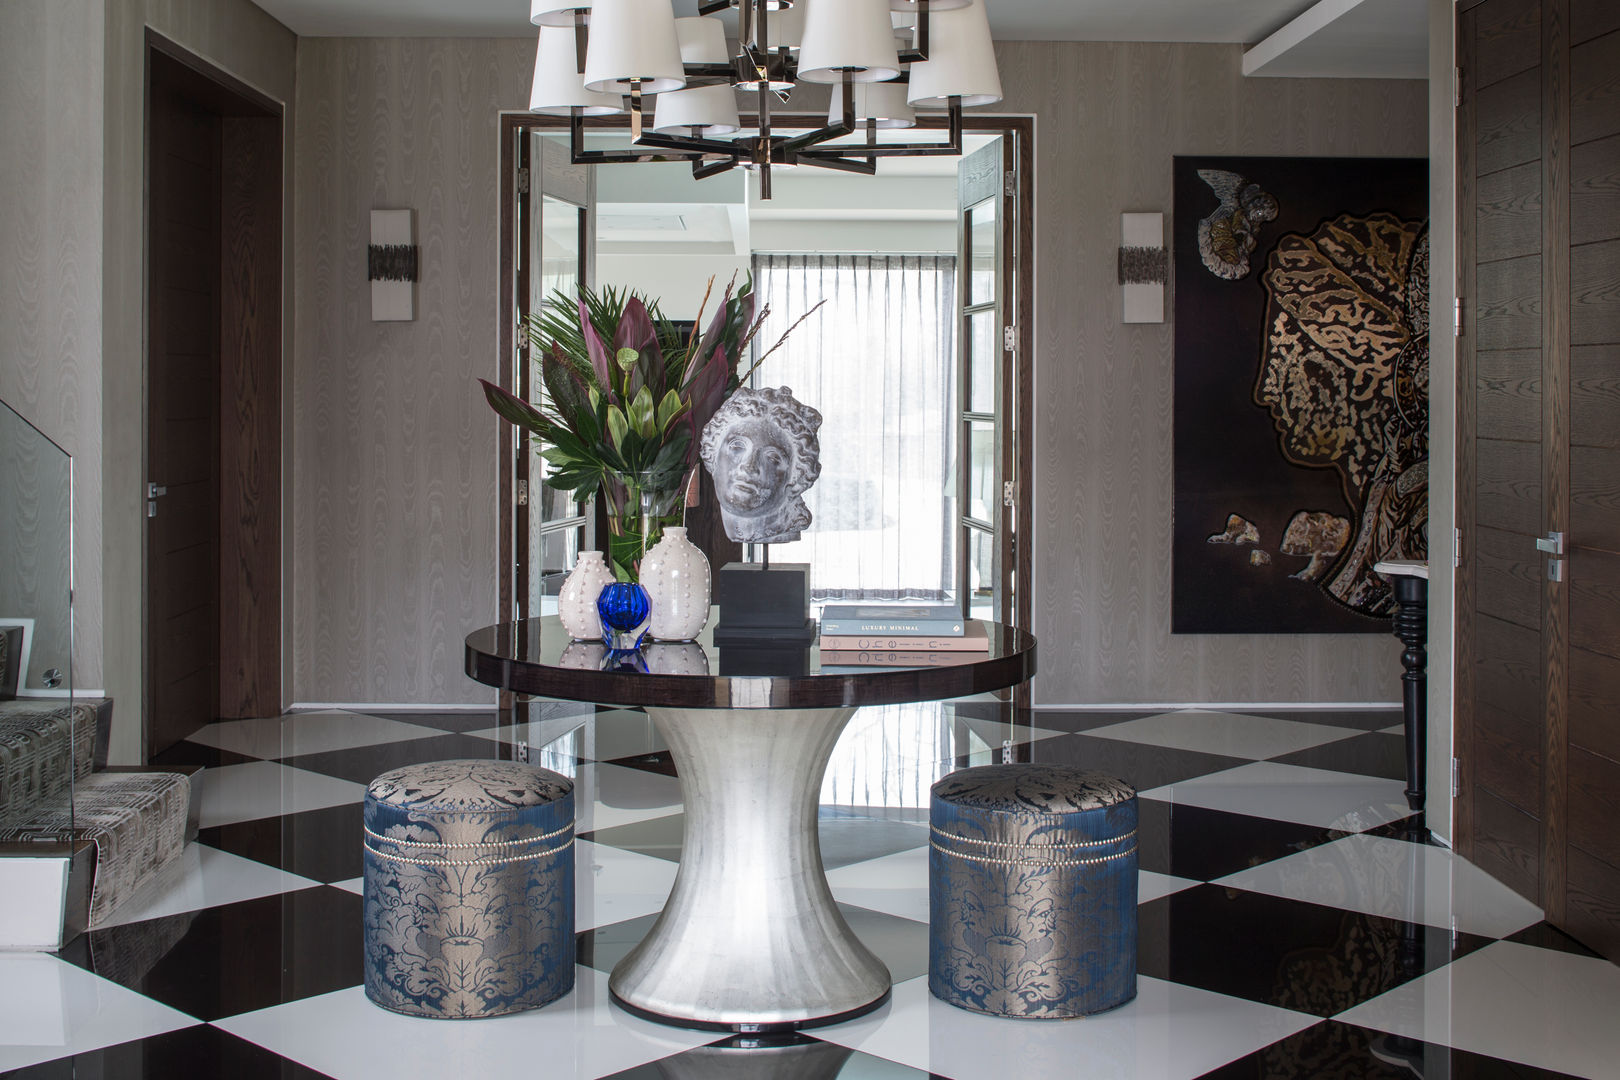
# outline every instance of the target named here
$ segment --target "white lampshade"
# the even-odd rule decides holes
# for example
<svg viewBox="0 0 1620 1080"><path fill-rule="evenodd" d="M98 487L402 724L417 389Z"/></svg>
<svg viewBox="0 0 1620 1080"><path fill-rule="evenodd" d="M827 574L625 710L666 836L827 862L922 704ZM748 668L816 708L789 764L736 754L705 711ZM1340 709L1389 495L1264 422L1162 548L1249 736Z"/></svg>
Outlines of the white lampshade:
<svg viewBox="0 0 1620 1080"><path fill-rule="evenodd" d="M596 92L629 93L633 79L640 79L643 94L655 94L681 88L685 83L671 0L594 0L584 75L585 88Z"/></svg>
<svg viewBox="0 0 1620 1080"><path fill-rule="evenodd" d="M574 27L541 26L529 106L531 111L551 115L570 115L572 107L580 107L585 115L607 115L623 112L620 97L612 94L596 93L586 90L578 69Z"/></svg>
<svg viewBox="0 0 1620 1080"><path fill-rule="evenodd" d="M799 79L814 83L840 83L846 70L855 82L887 81L896 77L900 70L889 11L889 0L801 0L805 4L803 40L799 64Z"/></svg>
<svg viewBox="0 0 1620 1080"><path fill-rule="evenodd" d="M576 9L590 9L593 5L593 0L531 0L531 24L538 26L575 26L574 13ZM585 22L590 22L588 13Z"/></svg>
<svg viewBox="0 0 1620 1080"><path fill-rule="evenodd" d="M853 83L855 116L858 123L863 126L868 119L876 119L876 127L881 129L908 128L915 125L915 111L907 101L907 85L897 82ZM834 84L831 89L831 105L828 116L829 125L840 123L843 115L843 84Z"/></svg>
<svg viewBox="0 0 1620 1080"><path fill-rule="evenodd" d="M774 50L785 47L792 51L797 51L801 48L804 26L804 14L802 5L807 0L801 0L801 6L770 11L767 18L767 49Z"/></svg>
<svg viewBox="0 0 1620 1080"><path fill-rule="evenodd" d="M985 8L985 0L975 0L970 6L938 13L930 12L930 37L929 60L911 64L908 99L914 106L933 107L946 105L949 97L961 96L963 106L987 105L1002 100L1003 95Z"/></svg>
<svg viewBox="0 0 1620 1080"><path fill-rule="evenodd" d="M739 117L735 93L729 85L710 85L663 93L656 96L653 130L665 134L690 135L692 127L700 127L703 138L731 134L739 129Z"/></svg>
<svg viewBox="0 0 1620 1080"><path fill-rule="evenodd" d="M675 19L675 27L681 62L691 64L719 64L728 62L725 25L718 17L704 17L688 17Z"/></svg>
<svg viewBox="0 0 1620 1080"><path fill-rule="evenodd" d="M974 0L930 0L928 5L930 13L941 11L952 10L968 6ZM896 12L906 12L915 14L919 9L919 0L890 0L890 9Z"/></svg>

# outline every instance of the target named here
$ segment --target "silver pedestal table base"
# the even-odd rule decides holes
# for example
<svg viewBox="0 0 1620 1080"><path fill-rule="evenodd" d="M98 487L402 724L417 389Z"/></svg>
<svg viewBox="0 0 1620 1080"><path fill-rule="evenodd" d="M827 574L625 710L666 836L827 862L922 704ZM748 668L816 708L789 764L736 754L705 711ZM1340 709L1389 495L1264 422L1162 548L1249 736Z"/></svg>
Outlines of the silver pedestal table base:
<svg viewBox="0 0 1620 1080"><path fill-rule="evenodd" d="M682 787L685 810L684 845L678 875L668 900L649 935L612 970L609 987L616 1002L642 1017L682 1026L751 1032L793 1029L835 1023L869 1011L887 1001L892 979L884 964L861 943L840 915L824 874L818 842L817 814L822 779L836 741L855 710L847 707L816 709L674 709L648 706L646 710L670 746Z"/></svg>

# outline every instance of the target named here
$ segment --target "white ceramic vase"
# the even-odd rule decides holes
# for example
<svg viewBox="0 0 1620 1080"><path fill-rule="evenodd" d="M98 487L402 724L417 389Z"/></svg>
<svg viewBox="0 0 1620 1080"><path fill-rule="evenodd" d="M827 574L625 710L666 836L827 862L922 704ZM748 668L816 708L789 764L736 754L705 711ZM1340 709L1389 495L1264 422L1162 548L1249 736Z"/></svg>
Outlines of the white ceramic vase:
<svg viewBox="0 0 1620 1080"><path fill-rule="evenodd" d="M666 641L690 641L701 632L709 617L711 594L711 573L708 561L701 550L689 541L685 527L673 526L665 528L661 539L643 558L640 569L641 584L649 596L651 611L648 633L655 639Z"/></svg>
<svg viewBox="0 0 1620 1080"><path fill-rule="evenodd" d="M606 565L602 551L582 551L579 555L574 568L565 580L558 597L558 614L565 630L575 641L602 640L603 630L596 602L604 587L614 580L613 572Z"/></svg>
<svg viewBox="0 0 1620 1080"><path fill-rule="evenodd" d="M707 676L710 672L707 656L702 647L692 642L680 643L655 643L644 646L643 653L649 672L654 674Z"/></svg>

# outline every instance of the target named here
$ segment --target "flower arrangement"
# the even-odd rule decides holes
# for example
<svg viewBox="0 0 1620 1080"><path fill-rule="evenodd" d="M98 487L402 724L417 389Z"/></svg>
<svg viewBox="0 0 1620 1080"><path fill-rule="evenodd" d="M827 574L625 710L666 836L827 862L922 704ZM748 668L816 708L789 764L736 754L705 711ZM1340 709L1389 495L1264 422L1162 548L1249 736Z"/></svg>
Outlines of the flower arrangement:
<svg viewBox="0 0 1620 1080"><path fill-rule="evenodd" d="M557 293L545 310L527 317L524 328L538 356L544 395L536 405L480 379L493 411L540 440L542 457L553 467L544 483L584 501L601 490L607 502L610 537L609 562L618 581L635 582L641 555L654 544L665 525L678 523L687 489L699 463L698 438L715 412L759 364L739 373L739 362L769 313L768 307L755 314L752 281L728 285L705 332L697 333L715 284L711 278L691 333L684 338L653 302L627 291L582 288L576 298ZM786 333L760 360L781 345Z"/></svg>

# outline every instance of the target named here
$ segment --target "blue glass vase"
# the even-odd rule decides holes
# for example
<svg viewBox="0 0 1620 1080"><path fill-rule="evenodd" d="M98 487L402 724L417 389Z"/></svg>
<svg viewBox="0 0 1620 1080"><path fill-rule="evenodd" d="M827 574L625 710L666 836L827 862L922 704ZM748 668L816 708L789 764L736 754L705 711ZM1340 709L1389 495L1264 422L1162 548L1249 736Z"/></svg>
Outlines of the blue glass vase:
<svg viewBox="0 0 1620 1080"><path fill-rule="evenodd" d="M613 582L604 587L597 601L598 612L603 626L603 642L612 651L634 650L639 648L645 635L643 627L650 615L650 600L644 588L636 582Z"/></svg>

